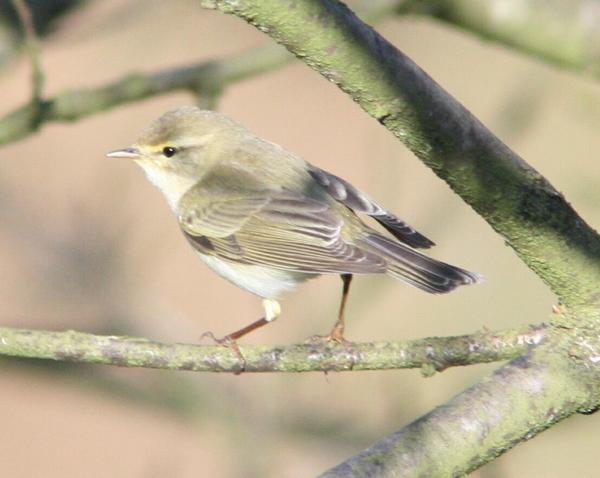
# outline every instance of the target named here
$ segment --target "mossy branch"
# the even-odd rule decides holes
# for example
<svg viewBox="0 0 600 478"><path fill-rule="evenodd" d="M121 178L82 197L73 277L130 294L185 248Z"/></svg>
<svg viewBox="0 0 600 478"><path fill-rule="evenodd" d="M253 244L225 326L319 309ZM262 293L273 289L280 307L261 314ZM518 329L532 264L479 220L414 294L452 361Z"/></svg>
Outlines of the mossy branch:
<svg viewBox="0 0 600 478"><path fill-rule="evenodd" d="M360 19L342 3L334 0L314 1L271 0L223 1L203 0L202 5L241 17L284 45L311 67L336 84L366 111L395 135L469 204L499 233L533 271L544 280L565 305L576 307L600 302L600 295L597 285L600 281L600 238L573 209L561 194L540 174L506 146L462 105L444 90L410 59ZM600 313L589 315L595 319Z"/></svg>
<svg viewBox="0 0 600 478"><path fill-rule="evenodd" d="M0 145L23 138L33 133L42 125L49 122L57 122L74 121L122 105L155 96L181 90L187 90L199 94L213 94L216 87L220 89L232 83L264 72L288 62L294 58L283 48L270 44L222 59L202 62L194 65L165 69L152 73L134 73L102 87L76 90L67 90L49 99L41 101L39 111L34 104L28 104L17 109L0 120Z"/></svg>
<svg viewBox="0 0 600 478"><path fill-rule="evenodd" d="M448 477L464 476L521 442L534 436L574 413L588 413L597 407L600 394L600 382L592 360L573 366L563 341L552 332L544 344L523 357L519 357L450 400L396 432L323 474L322 478L376 477L381 478ZM593 346L598 347L599 341Z"/></svg>
<svg viewBox="0 0 600 478"><path fill-rule="evenodd" d="M529 330L545 336L541 344L442 406L331 471L325 476L446 476L466 473L573 413L592 410L600 404L600 337L598 333L600 317L600 238L544 178L507 147L405 55L361 21L343 3L332 0L202 0L201 4L240 16L261 29L337 85L409 147L487 221L568 306L554 321L549 331ZM239 371L239 360L228 350L215 346L167 345L135 339L92 336L75 332L59 333L0 329L0 352L8 355L175 369L199 369L208 363L220 370ZM214 93L230 80L267 70L243 63L249 58L236 57L242 66L235 75L225 67L236 64L213 62L146 75L134 75L100 89L69 92L46 101L38 112L30 104L0 120L0 144L25 136L47 121L69 121L121 104L178 89ZM503 359L524 353L527 347L518 343L519 331L500 352L491 348L473 349L469 338L433 339L397 344L355 344L351 346L308 344L287 347L241 347L248 371L260 371L266 360L289 360L289 371L300 371L314 360L322 370L374 369L382 350L395 359L394 366L420 366L427 372L458 364ZM286 62L287 54L278 52L274 64ZM366 4L391 3L374 0Z"/></svg>
<svg viewBox="0 0 600 478"><path fill-rule="evenodd" d="M590 410L600 406L600 288L600 236L581 219L565 199L546 179L503 143L465 108L400 51L359 19L343 3L333 0L201 0L201 5L238 16L265 32L329 80L335 83L366 111L395 135L485 219L506 241L518 255L558 296L567 307L560 310L553 323L557 326L543 344L530 354L515 360L437 409L326 473L328 477L347 476L462 476L575 412Z"/></svg>
<svg viewBox="0 0 600 478"><path fill-rule="evenodd" d="M250 345L238 346L245 360L245 372L290 372L370 370L379 370L409 368L421 368L427 375L450 367L506 360L522 355L532 347L541 344L547 332L546 326L532 326L519 329L499 331L484 331L469 335L450 337L434 337L410 341L338 344L324 342L320 340L285 346ZM28 358L46 359L134 367L211 372L240 372L240 360L231 349L218 345L165 344L138 338L95 335L72 331L56 332L1 327L0 332L0 355Z"/></svg>
<svg viewBox="0 0 600 478"><path fill-rule="evenodd" d="M75 121L116 107L148 98L177 91L189 91L200 97L204 106L209 107L214 103L215 96L219 94L229 85L274 69L295 59L285 48L273 44L269 44L227 57L179 67L175 67L149 73L132 73L109 84L94 88L74 89L65 91L45 100L41 98L41 83L36 82L39 60L33 62L34 70L34 101L18 108L0 119L0 145L19 140L35 132L45 123ZM401 6L410 2L406 0L363 0L356 3L357 10L369 21L375 22L398 11Z"/></svg>

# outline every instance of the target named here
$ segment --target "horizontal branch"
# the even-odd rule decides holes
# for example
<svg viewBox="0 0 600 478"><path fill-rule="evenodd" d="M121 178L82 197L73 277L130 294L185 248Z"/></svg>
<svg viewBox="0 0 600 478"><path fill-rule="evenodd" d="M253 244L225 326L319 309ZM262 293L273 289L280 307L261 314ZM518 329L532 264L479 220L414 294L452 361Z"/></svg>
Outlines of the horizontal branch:
<svg viewBox="0 0 600 478"><path fill-rule="evenodd" d="M440 371L449 367L506 360L519 356L542 342L546 334L546 326L532 326L519 329L494 332L484 331L469 335L450 337L435 337L411 341L339 344L317 340L288 346L247 345L239 347L245 361L245 372L289 372L371 370L380 370L406 368L421 368L428 374L435 370ZM0 355L132 367L211 372L240 372L240 361L236 354L228 348L218 345L167 344L137 338L95 335L72 331L58 332L21 329L2 327L0 331Z"/></svg>

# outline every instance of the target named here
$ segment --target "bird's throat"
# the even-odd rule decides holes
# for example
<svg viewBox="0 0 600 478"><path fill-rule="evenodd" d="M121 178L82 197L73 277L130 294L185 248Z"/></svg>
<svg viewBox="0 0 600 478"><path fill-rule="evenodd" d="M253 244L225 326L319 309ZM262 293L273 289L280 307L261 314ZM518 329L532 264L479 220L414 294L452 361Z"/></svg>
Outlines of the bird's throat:
<svg viewBox="0 0 600 478"><path fill-rule="evenodd" d="M197 181L196 179L180 175L166 170L147 160L140 160L135 162L144 170L149 181L161 190L172 210L176 211L177 206L181 198Z"/></svg>

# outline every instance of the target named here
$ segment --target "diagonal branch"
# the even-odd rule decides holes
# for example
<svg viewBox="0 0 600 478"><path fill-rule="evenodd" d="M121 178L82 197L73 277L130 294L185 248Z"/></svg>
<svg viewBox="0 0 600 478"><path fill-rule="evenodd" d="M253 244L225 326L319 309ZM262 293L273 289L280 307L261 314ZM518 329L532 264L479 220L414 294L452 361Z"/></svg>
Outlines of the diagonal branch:
<svg viewBox="0 0 600 478"><path fill-rule="evenodd" d="M229 85L279 67L295 59L285 49L273 44L269 44L221 59L207 61L185 66L166 69L152 73L132 73L110 84L96 88L77 89L64 91L49 99L36 101L18 108L0 119L0 145L21 139L35 132L45 123L73 121L125 104L176 91L187 90L206 97L205 106L210 106L214 99L214 94ZM410 7L412 0L364 0L356 2L356 7L363 17L374 23L400 10L402 6ZM34 94L42 86L36 82L36 63L34 60ZM14 0L20 3L24 0Z"/></svg>
<svg viewBox="0 0 600 478"><path fill-rule="evenodd" d="M202 5L241 17L281 43L329 80L334 82L365 110L392 132L484 218L503 237L525 263L569 306L565 313L558 311L555 328L543 344L530 354L515 360L437 409L328 472L324 476L462 476L572 414L592 410L600 405L600 336L597 331L600 312L600 237L577 214L558 191L542 176L496 137L462 105L446 92L412 61L358 18L341 2L333 0L201 0Z"/></svg>
<svg viewBox="0 0 600 478"><path fill-rule="evenodd" d="M466 109L405 55L363 22L343 4L334 0L315 1L275 0L220 1L202 0L202 5L239 16L271 36L328 79L334 82L365 110L392 132L439 176L443 179L499 233L533 271L544 280L567 306L582 306L590 301L600 302L597 285L600 281L600 238L573 209L560 193L542 176L505 145Z"/></svg>
<svg viewBox="0 0 600 478"><path fill-rule="evenodd" d="M317 341L285 346L246 345L239 348L245 359L245 372L287 372L377 370L408 368L421 368L427 374L443 370L449 367L511 359L542 343L548 329L542 325L494 332L484 331L469 335L450 337L435 337L410 341L340 344ZM217 345L166 344L138 338L95 335L72 331L58 332L18 329L2 327L0 331L0 355L134 367L211 372L240 372L239 358L230 349Z"/></svg>
<svg viewBox="0 0 600 478"><path fill-rule="evenodd" d="M322 478L376 477L381 478L464 476L524 440L532 437L573 413L585 411L586 407L595 408L600 390L597 371L585 366L578 367L578 373L573 373L565 350L557 350L566 355L557 361L553 356L557 351L555 342L536 349L526 356L518 358L467 390L395 433L323 474Z"/></svg>

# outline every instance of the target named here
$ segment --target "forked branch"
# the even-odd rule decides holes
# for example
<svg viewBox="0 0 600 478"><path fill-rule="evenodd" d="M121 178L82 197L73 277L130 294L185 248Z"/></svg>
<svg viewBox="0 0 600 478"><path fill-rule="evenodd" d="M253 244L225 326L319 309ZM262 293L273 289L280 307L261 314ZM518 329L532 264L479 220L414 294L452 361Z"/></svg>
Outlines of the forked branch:
<svg viewBox="0 0 600 478"><path fill-rule="evenodd" d="M201 5L237 15L265 32L347 93L367 112L393 133L485 219L567 306L553 322L557 325L544 343L526 356L516 359L447 403L326 473L326 477L349 476L461 476L488 462L505 451L574 413L595 408L600 404L600 292L600 237L578 215L564 198L548 181L505 145L465 108L405 55L357 17L341 2L334 0L202 0Z"/></svg>

